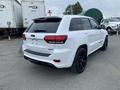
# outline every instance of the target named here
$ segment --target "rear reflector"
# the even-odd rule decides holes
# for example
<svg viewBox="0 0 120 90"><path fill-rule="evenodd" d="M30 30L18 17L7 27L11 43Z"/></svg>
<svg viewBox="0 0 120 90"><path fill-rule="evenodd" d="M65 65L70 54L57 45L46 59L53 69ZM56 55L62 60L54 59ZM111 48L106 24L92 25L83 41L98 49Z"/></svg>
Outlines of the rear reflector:
<svg viewBox="0 0 120 90"><path fill-rule="evenodd" d="M22 36L23 40L26 40L26 37L24 33Z"/></svg>
<svg viewBox="0 0 120 90"><path fill-rule="evenodd" d="M44 40L48 43L51 44L64 44L66 41L68 37L67 35L57 35L59 36L55 35L48 35L50 36L45 36Z"/></svg>

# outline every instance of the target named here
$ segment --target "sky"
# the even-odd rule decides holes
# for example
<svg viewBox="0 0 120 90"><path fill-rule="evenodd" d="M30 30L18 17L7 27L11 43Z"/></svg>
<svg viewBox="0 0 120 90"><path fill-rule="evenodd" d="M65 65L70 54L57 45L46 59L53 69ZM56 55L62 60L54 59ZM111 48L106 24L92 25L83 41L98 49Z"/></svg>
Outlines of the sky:
<svg viewBox="0 0 120 90"><path fill-rule="evenodd" d="M46 6L46 12L48 12L48 10L51 10L53 15L60 16L62 15L65 10L65 9L69 4L73 4L77 2L78 1L79 1L84 10L87 10L91 8L96 8L100 9L103 13L104 17L120 17L120 7L119 9L120 5L120 0L49 0L45 0Z"/></svg>

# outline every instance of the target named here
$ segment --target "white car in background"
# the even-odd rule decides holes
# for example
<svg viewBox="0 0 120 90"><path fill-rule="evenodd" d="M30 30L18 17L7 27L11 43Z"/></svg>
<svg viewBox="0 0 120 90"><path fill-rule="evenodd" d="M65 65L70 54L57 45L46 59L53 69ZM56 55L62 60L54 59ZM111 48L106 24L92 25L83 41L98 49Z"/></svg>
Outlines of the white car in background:
<svg viewBox="0 0 120 90"><path fill-rule="evenodd" d="M46 64L51 65L57 68L71 68L74 72L81 73L84 71L87 63L87 56L99 49L106 50L108 45L108 34L106 30L101 29L94 19L89 17L72 15L67 15L62 18L58 17L46 17L35 19L34 18L34 23L24 32L23 37L23 46L24 58L32 62L32 63L41 64Z"/></svg>
<svg viewBox="0 0 120 90"><path fill-rule="evenodd" d="M111 18L107 19L103 19L101 22L101 25L104 26L105 29L107 30L109 34L116 33L118 29L119 31L120 29L120 20L116 18Z"/></svg>

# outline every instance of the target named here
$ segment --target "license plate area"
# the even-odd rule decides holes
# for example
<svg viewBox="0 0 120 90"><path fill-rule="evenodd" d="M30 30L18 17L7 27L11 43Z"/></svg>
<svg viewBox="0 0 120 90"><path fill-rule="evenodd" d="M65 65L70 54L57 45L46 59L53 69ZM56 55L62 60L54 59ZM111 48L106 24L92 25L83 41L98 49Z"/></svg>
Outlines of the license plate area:
<svg viewBox="0 0 120 90"><path fill-rule="evenodd" d="M31 44L37 45L41 44L39 42L41 41L37 39L31 39Z"/></svg>

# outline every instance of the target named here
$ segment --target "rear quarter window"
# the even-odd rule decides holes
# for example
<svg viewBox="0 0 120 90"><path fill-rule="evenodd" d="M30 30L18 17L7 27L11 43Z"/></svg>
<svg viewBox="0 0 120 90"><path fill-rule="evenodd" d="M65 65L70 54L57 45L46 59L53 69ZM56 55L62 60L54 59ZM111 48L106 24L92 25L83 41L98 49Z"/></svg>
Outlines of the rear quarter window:
<svg viewBox="0 0 120 90"><path fill-rule="evenodd" d="M71 21L69 29L71 31L78 31L83 29L81 19L79 18L73 18Z"/></svg>
<svg viewBox="0 0 120 90"><path fill-rule="evenodd" d="M91 25L89 19L86 18L82 18L81 20L83 25L83 29L86 30L90 30L91 29Z"/></svg>
<svg viewBox="0 0 120 90"><path fill-rule="evenodd" d="M73 18L71 21L70 25L70 29L69 27L70 31L75 31L86 30L90 30L91 29L91 25L89 19L85 18Z"/></svg>

